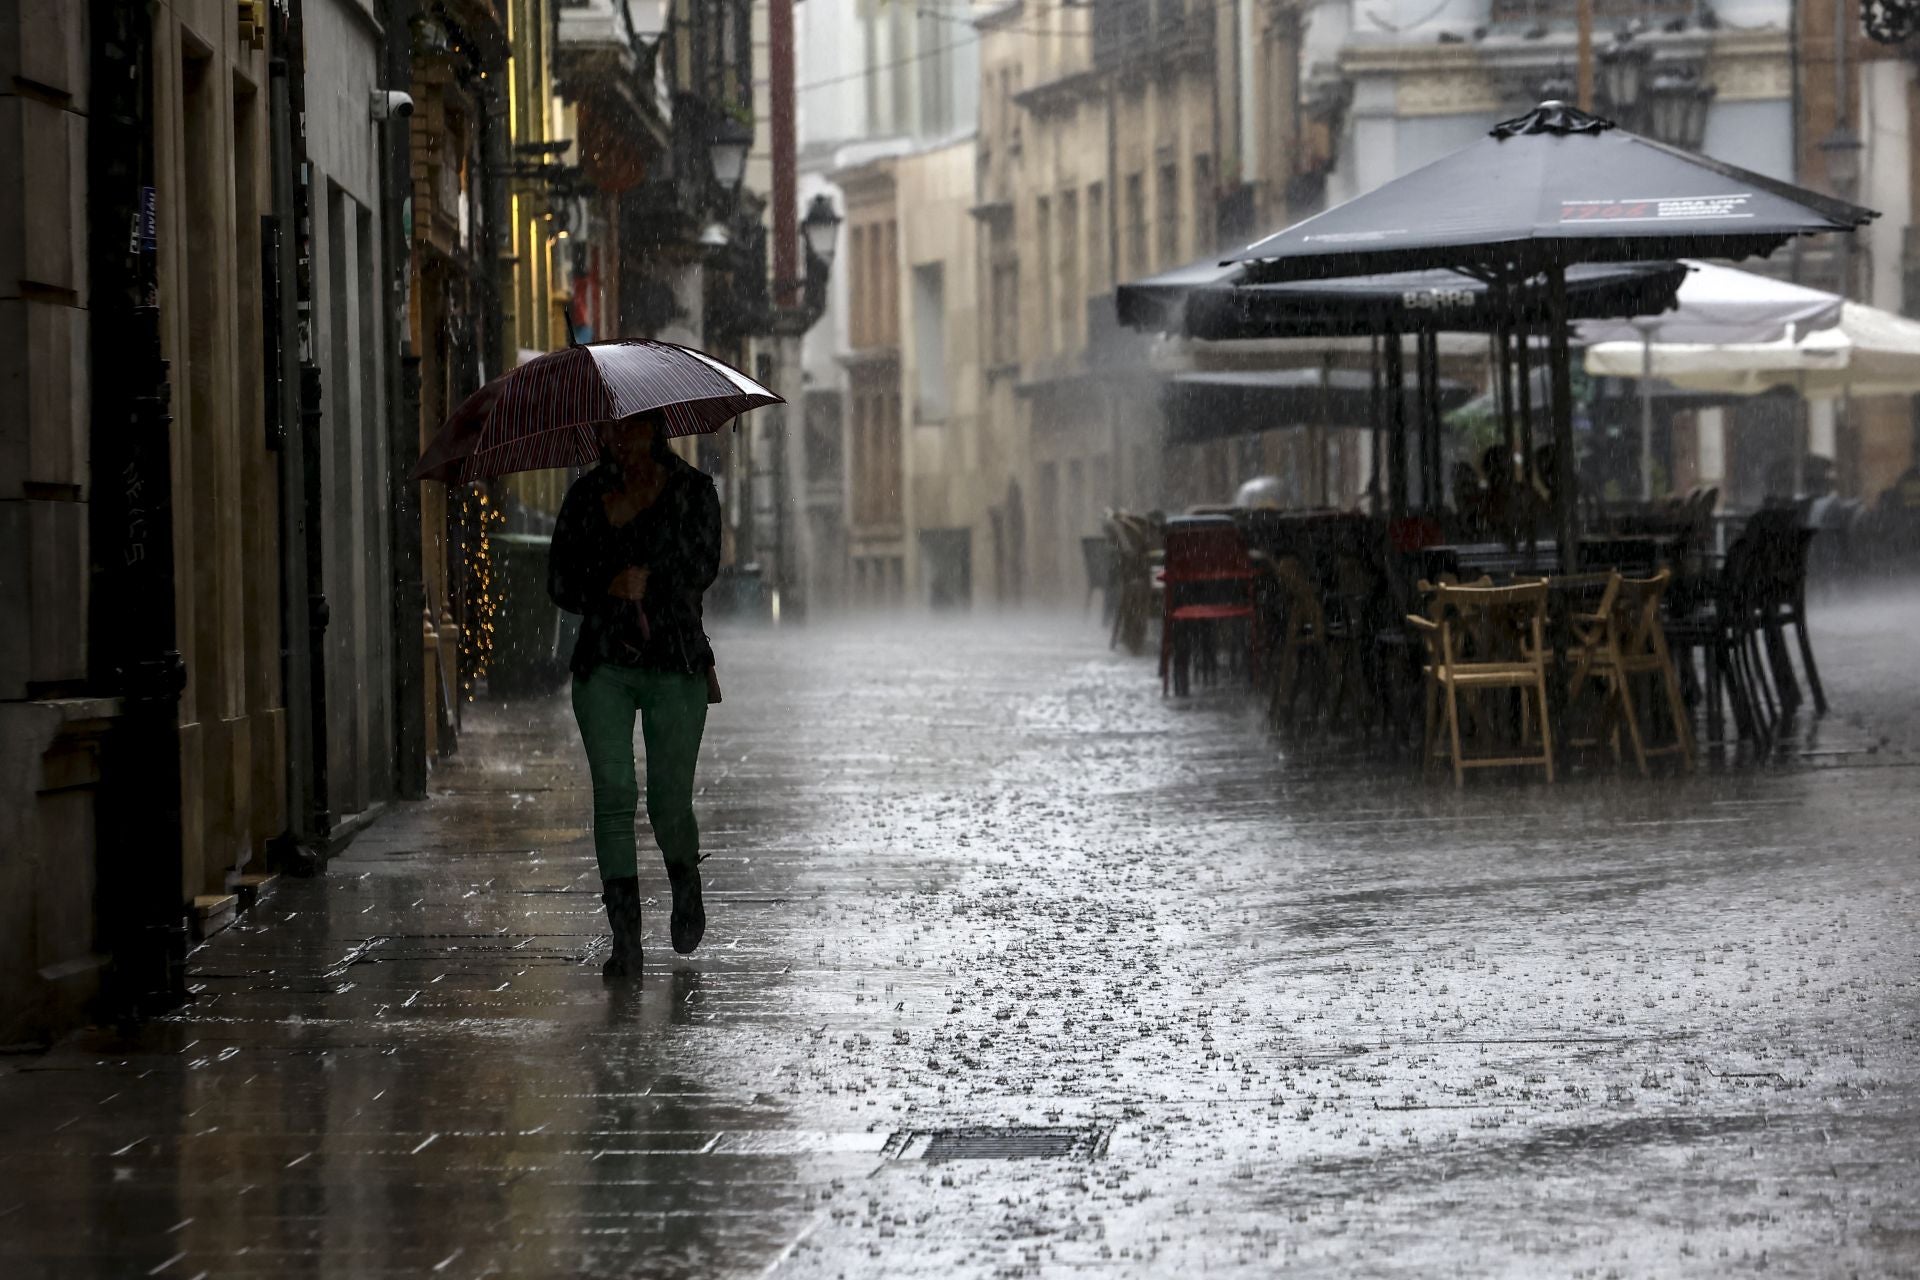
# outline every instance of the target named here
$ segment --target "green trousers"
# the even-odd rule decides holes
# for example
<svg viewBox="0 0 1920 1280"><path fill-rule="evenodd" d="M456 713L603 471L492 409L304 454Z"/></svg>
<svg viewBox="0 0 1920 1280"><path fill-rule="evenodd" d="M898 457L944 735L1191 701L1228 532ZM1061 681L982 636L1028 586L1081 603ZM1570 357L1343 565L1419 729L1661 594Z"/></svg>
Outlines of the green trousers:
<svg viewBox="0 0 1920 1280"><path fill-rule="evenodd" d="M704 677L601 663L589 676L573 678L572 703L588 759L593 795L594 844L602 880L636 876L635 815L639 797L634 746L635 718L640 718L645 751L647 815L666 865L692 867L699 861L699 831L693 808L693 783L707 711L707 685Z"/></svg>

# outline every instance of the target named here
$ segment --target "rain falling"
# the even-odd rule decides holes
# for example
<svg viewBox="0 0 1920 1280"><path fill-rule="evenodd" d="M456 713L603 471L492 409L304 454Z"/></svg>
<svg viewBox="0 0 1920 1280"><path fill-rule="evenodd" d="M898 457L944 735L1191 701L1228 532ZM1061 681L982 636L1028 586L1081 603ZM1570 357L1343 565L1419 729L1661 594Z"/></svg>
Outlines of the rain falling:
<svg viewBox="0 0 1920 1280"><path fill-rule="evenodd" d="M1920 1273L1919 893L1920 365L1916 0L0 0L3 415L0 790L0 1276L461 1277L1895 1276Z"/></svg>

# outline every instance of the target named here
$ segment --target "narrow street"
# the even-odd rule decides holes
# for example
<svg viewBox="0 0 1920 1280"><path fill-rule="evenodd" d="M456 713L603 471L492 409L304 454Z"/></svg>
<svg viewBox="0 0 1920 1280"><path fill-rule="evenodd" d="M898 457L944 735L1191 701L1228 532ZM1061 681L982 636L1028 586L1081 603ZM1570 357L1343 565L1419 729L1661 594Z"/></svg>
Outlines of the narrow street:
<svg viewBox="0 0 1920 1280"><path fill-rule="evenodd" d="M1227 692L1163 702L1150 659L1109 654L1092 619L984 618L716 635L727 699L710 720L700 793L711 927L695 957L671 954L658 858L642 852L649 971L636 991L605 987L585 773L566 699L476 707L430 802L392 810L314 881L281 881L242 923L194 953L195 1004L130 1036L85 1032L49 1054L0 1058L0 1275L11 1277L714 1277L1116 1275L1892 1276L1920 1274L1920 930L1920 705L1906 648L1920 623L1920 597L1821 604L1814 620L1836 710L1775 764L1719 764L1649 784L1589 774L1553 788L1485 778L1459 795L1396 766L1283 751Z"/></svg>

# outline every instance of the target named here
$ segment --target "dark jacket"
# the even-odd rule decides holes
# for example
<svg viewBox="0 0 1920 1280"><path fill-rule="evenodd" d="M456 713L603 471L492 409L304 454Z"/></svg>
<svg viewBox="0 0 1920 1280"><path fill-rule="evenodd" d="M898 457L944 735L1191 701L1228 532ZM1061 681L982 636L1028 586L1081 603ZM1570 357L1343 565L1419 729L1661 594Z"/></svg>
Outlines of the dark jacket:
<svg viewBox="0 0 1920 1280"><path fill-rule="evenodd" d="M569 667L583 677L603 662L700 675L715 661L703 624L702 595L718 574L721 551L721 512L713 480L675 455L669 463L666 481L654 503L623 527L608 522L602 498L619 485L619 468L606 462L578 479L569 490L556 523L550 551L548 589L553 602L583 619ZM614 577L630 565L649 570L648 586L640 607L606 593Z"/></svg>

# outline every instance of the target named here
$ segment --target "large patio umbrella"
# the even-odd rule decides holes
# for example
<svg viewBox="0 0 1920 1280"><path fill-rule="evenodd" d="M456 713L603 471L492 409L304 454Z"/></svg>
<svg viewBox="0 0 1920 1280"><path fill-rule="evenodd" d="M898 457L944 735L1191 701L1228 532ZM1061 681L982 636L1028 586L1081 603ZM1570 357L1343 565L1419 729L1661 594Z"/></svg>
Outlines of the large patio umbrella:
<svg viewBox="0 0 1920 1280"><path fill-rule="evenodd" d="M1501 290L1538 280L1545 291L1552 385L1556 525L1563 564L1573 563L1576 529L1567 271L1575 263L1642 261L1683 257L1739 258L1768 255L1795 235L1852 230L1876 216L1869 210L1617 129L1612 123L1562 103L1549 102L1492 130L1489 137L1230 255L1225 261L1249 263L1253 281L1277 281L1439 268L1463 269Z"/></svg>
<svg viewBox="0 0 1920 1280"><path fill-rule="evenodd" d="M1920 322L1876 308L1835 298L1838 323L1809 332L1789 331L1775 341L1713 344L1668 340L1664 328L1650 345L1612 341L1592 345L1585 354L1587 371L1598 376L1663 379L1685 389L1751 395L1788 387L1811 399L1920 393Z"/></svg>

